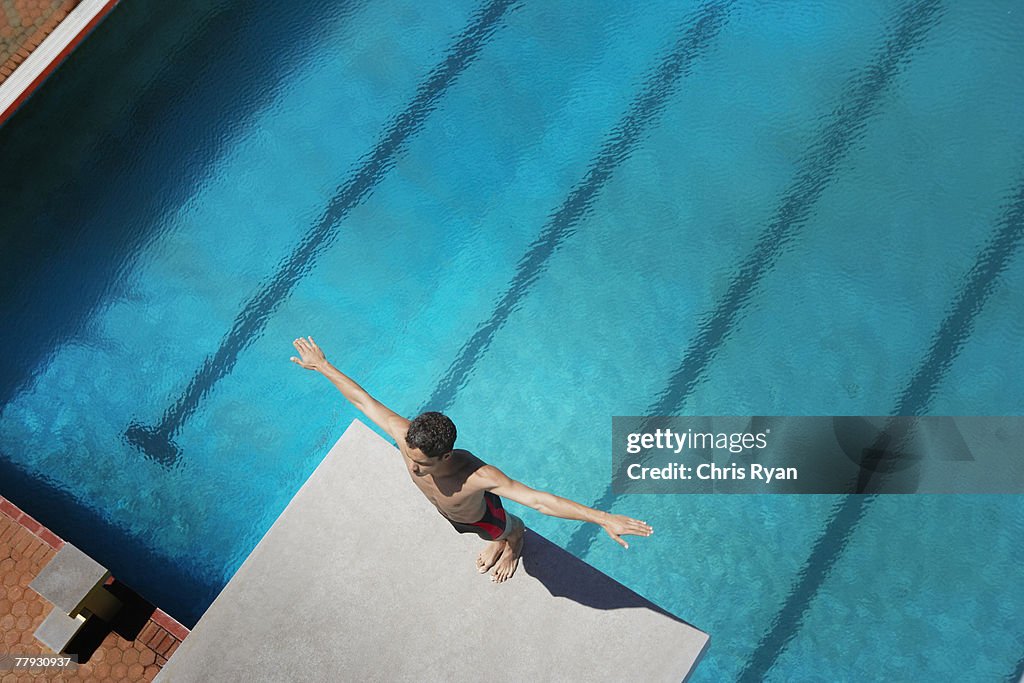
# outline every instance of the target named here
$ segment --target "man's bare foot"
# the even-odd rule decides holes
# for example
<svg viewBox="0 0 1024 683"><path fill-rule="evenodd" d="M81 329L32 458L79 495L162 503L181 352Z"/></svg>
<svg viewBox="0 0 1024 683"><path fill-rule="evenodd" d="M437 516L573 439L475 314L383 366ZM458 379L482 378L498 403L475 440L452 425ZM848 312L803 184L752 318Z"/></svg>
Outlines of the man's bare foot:
<svg viewBox="0 0 1024 683"><path fill-rule="evenodd" d="M486 547L481 551L476 560L476 565L478 570L481 574L485 573L493 567L507 544L505 541L493 541L487 543Z"/></svg>
<svg viewBox="0 0 1024 683"><path fill-rule="evenodd" d="M521 526L518 531L509 536L506 541L502 554L495 564L492 573L491 571L492 582L500 583L510 579L517 569L523 546L524 538L524 530Z"/></svg>

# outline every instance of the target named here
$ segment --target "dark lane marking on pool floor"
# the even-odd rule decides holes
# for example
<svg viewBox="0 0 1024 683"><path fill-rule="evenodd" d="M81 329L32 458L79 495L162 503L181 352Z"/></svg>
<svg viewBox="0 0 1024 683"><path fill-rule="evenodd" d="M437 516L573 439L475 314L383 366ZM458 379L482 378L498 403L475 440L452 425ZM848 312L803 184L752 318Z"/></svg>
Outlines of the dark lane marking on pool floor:
<svg viewBox="0 0 1024 683"><path fill-rule="evenodd" d="M712 312L702 317L697 334L684 353L682 360L667 382L666 388L644 414L651 416L678 414L706 371L719 348L724 344L765 274L771 270L786 244L793 240L809 217L812 208L832 180L839 165L856 139L863 133L868 118L891 81L913 49L921 43L928 29L938 18L938 0L926 0L913 4L900 14L891 37L885 42L874 61L848 83L831 118L804 158L796 177L783 196L775 216L738 269L724 297ZM596 528L586 525L575 530L567 545L568 550L579 556L584 555L596 536ZM592 506L601 509L609 509L618 498L610 482L604 493Z"/></svg>
<svg viewBox="0 0 1024 683"><path fill-rule="evenodd" d="M311 228L267 284L247 302L215 353L208 356L183 393L167 410L158 424L152 427L136 422L131 423L125 433L126 439L156 461L169 466L180 457L180 450L172 438L196 409L203 398L217 382L232 370L240 353L253 341L266 324L269 317L303 277L311 271L318 256L330 247L338 235L337 227L342 218L365 198L390 169L409 139L418 132L440 98L474 59L496 30L502 17L521 0L494 0L473 15L472 21L443 59L418 88L415 98L389 125L377 145L331 201L319 222Z"/></svg>
<svg viewBox="0 0 1024 683"><path fill-rule="evenodd" d="M679 81L725 24L731 1L705 4L664 59L631 104L624 117L612 130L581 182L574 187L538 237L517 264L516 273L488 319L477 327L419 412L430 410L443 411L451 405L477 362L543 271L548 261L566 239L574 234L576 224L586 215L598 193L621 162L626 159L648 126L663 109Z"/></svg>
<svg viewBox="0 0 1024 683"><path fill-rule="evenodd" d="M921 414L916 408L930 401L935 389L959 353L970 331L970 326L990 295L1000 274L1006 269L1024 234L1024 180L1008 202L1000 224L991 240L979 255L966 278L967 282L960 292L950 314L943 322L939 332L934 338L926 363L922 364L897 402L896 415L912 415Z"/></svg>
<svg viewBox="0 0 1024 683"><path fill-rule="evenodd" d="M893 415L922 415L926 413L938 386L971 334L974 321L994 289L998 277L1005 270L1024 236L1024 181L1011 199L995 233L979 254L951 308L951 312L942 322L930 345L928 352L897 402ZM793 588L739 677L738 681L762 681L802 624L803 615L833 566L840 557L864 513L876 496L867 494L852 494L845 497L817 540Z"/></svg>

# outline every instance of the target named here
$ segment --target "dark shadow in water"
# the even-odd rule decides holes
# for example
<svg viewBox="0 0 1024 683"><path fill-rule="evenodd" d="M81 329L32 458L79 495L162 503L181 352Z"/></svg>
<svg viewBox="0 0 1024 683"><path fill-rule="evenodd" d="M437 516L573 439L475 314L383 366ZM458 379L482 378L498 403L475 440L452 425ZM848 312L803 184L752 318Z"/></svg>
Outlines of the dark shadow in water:
<svg viewBox="0 0 1024 683"><path fill-rule="evenodd" d="M612 130L600 151L587 170L582 181L575 186L518 263L515 275L487 321L480 324L472 336L464 345L420 411L433 410L442 411L449 407L471 373L474 365L487 350L494 336L520 304L545 269L548 261L566 239L574 234L578 223L588 214L597 196L620 163L627 159L648 128L657 118L676 89L681 78L687 74L696 60L701 57L727 21L731 2L714 2L705 5L687 26L671 51L663 59L631 104L625 115Z"/></svg>
<svg viewBox="0 0 1024 683"><path fill-rule="evenodd" d="M0 321L0 406L6 404L34 375L57 346L79 333L135 254L159 229L162 214L185 200L213 162L249 124L254 114L269 103L318 34L315 28L328 16L334 21L348 16L358 4L319 0L278 3L136 0L121 3L0 130Z"/></svg>
<svg viewBox="0 0 1024 683"><path fill-rule="evenodd" d="M174 560L154 551L153 546L159 547L159 539L148 539L148 543L112 524L99 514L39 475L29 475L12 464L9 455L0 451L0 491L16 505L59 535L108 568L122 582L128 586L145 587L146 598L190 629L224 586L212 585L204 577L191 574Z"/></svg>
<svg viewBox="0 0 1024 683"><path fill-rule="evenodd" d="M127 439L155 461L167 466L173 464L181 454L173 439L176 433L194 412L204 397L218 381L231 372L240 353L258 337L270 316L295 287L315 266L317 257L332 246L339 234L339 224L349 211L364 200L392 167L410 139L416 135L441 98L477 56L499 26L502 19L520 0L492 0L474 15L470 24L439 63L418 87L416 96L402 112L392 118L373 150L360 161L358 168L339 189L316 224L311 227L274 274L246 303L218 348L206 359L190 381L184 392L167 409L158 424L151 426L133 421L126 430Z"/></svg>

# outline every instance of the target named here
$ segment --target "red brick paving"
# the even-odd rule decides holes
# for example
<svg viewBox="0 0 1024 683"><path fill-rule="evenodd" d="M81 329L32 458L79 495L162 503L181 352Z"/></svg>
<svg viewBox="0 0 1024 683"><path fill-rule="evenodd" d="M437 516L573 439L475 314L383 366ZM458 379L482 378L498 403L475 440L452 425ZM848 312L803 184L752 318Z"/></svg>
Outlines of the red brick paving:
<svg viewBox="0 0 1024 683"><path fill-rule="evenodd" d="M61 539L0 496L0 631L3 635L0 645L0 653L29 656L53 655L32 634L53 607L27 586L63 545ZM131 682L152 680L188 633L186 629L158 609L132 642L112 632L107 635L88 661L73 672L60 672L56 670L0 671L0 683L35 683L65 681ZM7 8L9 0L0 0L0 12Z"/></svg>
<svg viewBox="0 0 1024 683"><path fill-rule="evenodd" d="M40 44L81 0L0 0L0 82L6 79L21 62Z"/></svg>

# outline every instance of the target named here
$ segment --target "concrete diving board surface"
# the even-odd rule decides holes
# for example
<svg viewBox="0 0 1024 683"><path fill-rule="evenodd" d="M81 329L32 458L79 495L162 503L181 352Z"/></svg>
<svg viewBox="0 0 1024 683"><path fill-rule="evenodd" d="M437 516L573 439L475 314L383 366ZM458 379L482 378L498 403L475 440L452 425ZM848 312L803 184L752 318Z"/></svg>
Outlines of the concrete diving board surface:
<svg viewBox="0 0 1024 683"><path fill-rule="evenodd" d="M477 573L472 563L482 543L476 536L458 535L411 483L396 448L359 421L353 422L206 612L156 679L162 683L226 681L679 681L685 680L707 646L709 636L663 610L536 534L529 531L520 568L513 578L500 586Z"/></svg>

